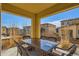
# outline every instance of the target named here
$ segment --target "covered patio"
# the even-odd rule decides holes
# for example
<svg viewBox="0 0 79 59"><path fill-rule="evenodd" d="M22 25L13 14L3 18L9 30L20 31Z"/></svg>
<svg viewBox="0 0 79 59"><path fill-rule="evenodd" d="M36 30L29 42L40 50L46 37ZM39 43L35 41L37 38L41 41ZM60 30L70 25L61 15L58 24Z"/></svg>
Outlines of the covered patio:
<svg viewBox="0 0 79 59"><path fill-rule="evenodd" d="M31 3L27 4L29 3L25 4L19 3L20 4L14 3L10 4L12 3L3 3L2 6L2 12L9 12L14 14L17 15L25 17L31 18L32 22L31 27L32 25L31 30L31 34L32 44L34 44L38 46L39 48L40 46L40 35L41 37L40 32L40 19L51 15L55 15L55 14L63 12L68 10L72 10L71 9L79 7L79 4L75 3L65 3L67 4L63 3L40 3L36 4L38 3L33 4L35 3ZM61 41L63 42L63 38Z"/></svg>

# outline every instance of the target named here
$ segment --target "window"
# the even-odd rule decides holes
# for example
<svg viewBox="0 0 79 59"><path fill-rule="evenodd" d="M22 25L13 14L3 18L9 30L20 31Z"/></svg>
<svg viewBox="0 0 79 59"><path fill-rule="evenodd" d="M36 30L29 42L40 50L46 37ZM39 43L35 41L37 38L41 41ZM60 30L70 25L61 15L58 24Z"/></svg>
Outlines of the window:
<svg viewBox="0 0 79 59"><path fill-rule="evenodd" d="M69 30L69 37L70 39L73 38L73 30Z"/></svg>
<svg viewBox="0 0 79 59"><path fill-rule="evenodd" d="M69 21L69 25L72 25L72 21Z"/></svg>
<svg viewBox="0 0 79 59"><path fill-rule="evenodd" d="M64 22L61 22L61 25L64 25Z"/></svg>
<svg viewBox="0 0 79 59"><path fill-rule="evenodd" d="M68 22L64 22L65 27L66 26L70 24Z"/></svg>

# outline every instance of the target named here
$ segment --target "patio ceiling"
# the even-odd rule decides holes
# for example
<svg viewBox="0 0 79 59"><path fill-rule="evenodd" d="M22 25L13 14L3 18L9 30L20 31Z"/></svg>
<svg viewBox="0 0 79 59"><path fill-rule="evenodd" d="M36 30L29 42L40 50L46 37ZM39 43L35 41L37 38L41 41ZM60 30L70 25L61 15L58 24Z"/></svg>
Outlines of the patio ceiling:
<svg viewBox="0 0 79 59"><path fill-rule="evenodd" d="M56 14L60 12L61 12L72 9L73 8L79 7L79 4L77 3L24 3L26 4L22 3L3 3L2 6L2 10L5 11L6 11L19 15L32 18L33 17L35 16L33 15L37 15L39 17L45 17L52 14Z"/></svg>
<svg viewBox="0 0 79 59"><path fill-rule="evenodd" d="M36 4L38 3L34 4L27 4L29 3L25 4L21 3L23 4L10 4L17 7L18 7L22 9L30 12L36 14L54 5L56 4Z"/></svg>

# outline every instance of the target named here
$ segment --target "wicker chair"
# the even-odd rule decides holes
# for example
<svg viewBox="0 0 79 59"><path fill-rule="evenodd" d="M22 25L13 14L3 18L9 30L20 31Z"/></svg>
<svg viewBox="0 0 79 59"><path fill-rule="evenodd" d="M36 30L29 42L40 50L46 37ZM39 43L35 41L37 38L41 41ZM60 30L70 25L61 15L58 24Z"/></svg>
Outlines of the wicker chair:
<svg viewBox="0 0 79 59"><path fill-rule="evenodd" d="M24 47L23 44L25 43L21 43L21 44L17 42L14 40L14 42L15 42L18 49L19 54L22 56L40 56L33 46L29 45L27 46L29 47Z"/></svg>
<svg viewBox="0 0 79 59"><path fill-rule="evenodd" d="M30 54L28 50L29 49L26 49L20 44L14 40L15 43L17 47L18 51L19 52L21 56L29 56Z"/></svg>
<svg viewBox="0 0 79 59"><path fill-rule="evenodd" d="M52 55L57 56L72 56L75 52L77 47L78 46L74 45L66 52L68 53L64 53L59 51L57 52L58 51L53 51Z"/></svg>
<svg viewBox="0 0 79 59"><path fill-rule="evenodd" d="M70 49L68 54L65 56L71 56L75 53L77 46L75 45L73 45L71 49Z"/></svg>

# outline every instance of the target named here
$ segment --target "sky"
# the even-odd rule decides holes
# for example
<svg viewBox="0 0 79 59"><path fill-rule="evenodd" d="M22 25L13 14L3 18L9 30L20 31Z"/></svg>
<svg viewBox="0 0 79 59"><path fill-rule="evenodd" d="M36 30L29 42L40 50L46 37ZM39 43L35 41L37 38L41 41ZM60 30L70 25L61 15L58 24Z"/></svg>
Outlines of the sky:
<svg viewBox="0 0 79 59"><path fill-rule="evenodd" d="M31 24L31 19L30 18L26 18L21 16L17 16L13 14L6 12L4 12L2 13L1 14L2 26L11 27L11 26L15 26L21 28L24 26L30 26Z"/></svg>
<svg viewBox="0 0 79 59"><path fill-rule="evenodd" d="M41 24L46 23L48 23L56 25L56 27L60 27L61 25L61 23L59 23L63 20L66 20L75 18L79 18L79 8L76 8L74 9L60 13L56 14L57 15L53 15L43 18L41 18L41 22L40 20ZM6 12L2 12L1 14L2 26L7 26L8 27L12 26L12 24L20 28L24 27L22 26L27 26L31 25L31 19L30 18L26 18L21 16L19 16Z"/></svg>
<svg viewBox="0 0 79 59"><path fill-rule="evenodd" d="M77 18L79 18L79 8L76 8L74 9L60 13L56 14L57 15L52 15L48 17L44 18L42 18L41 23L50 23L56 25L58 27L62 26L61 25L61 21L63 20L67 20Z"/></svg>

